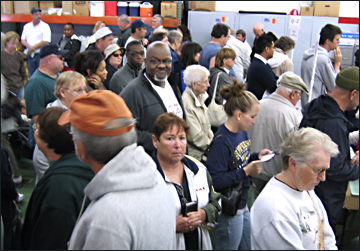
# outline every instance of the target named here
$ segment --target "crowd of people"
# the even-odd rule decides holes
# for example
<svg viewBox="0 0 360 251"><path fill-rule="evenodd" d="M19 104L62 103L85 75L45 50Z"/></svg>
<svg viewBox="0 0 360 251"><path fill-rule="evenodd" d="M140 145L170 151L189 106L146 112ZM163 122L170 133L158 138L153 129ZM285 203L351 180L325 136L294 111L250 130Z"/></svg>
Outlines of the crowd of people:
<svg viewBox="0 0 360 251"><path fill-rule="evenodd" d="M289 36L278 37L270 31L265 32L263 23L255 23L253 30L256 37L252 49L246 40L246 32L241 29L236 31L224 23L216 23L211 32L211 40L203 46L193 41L186 24L170 30L163 27L164 18L157 14L153 16L150 33L141 18L131 22L126 14L117 17L121 34L116 34L102 21L97 22L84 50L71 22L64 25L64 34L57 44L50 41L51 31L49 25L41 21L41 10L35 6L31 11L33 20L25 25L21 36L12 30L4 35L1 65L2 109L9 99L8 92L25 101L26 114L30 119L28 141L33 150L33 165L36 172L36 185L27 207L21 233L14 236L11 218L15 212L12 201L20 201L13 182L20 176L6 133L2 129L2 222L5 230L4 249L168 249L189 250L312 249L337 249L338 224L341 218L348 182L359 178L359 130L358 117L359 95L359 67L341 69L340 28L329 23L322 28L319 42L304 52L300 76L293 73L294 65L287 54L297 45ZM235 213L231 215L224 207L228 192L240 189L236 196ZM216 124L208 117L213 108L222 120ZM16 50L20 42L27 48L23 53ZM1 117L2 128L10 118ZM334 63L329 56L329 51L334 51ZM214 228L214 237L209 233Z"/></svg>

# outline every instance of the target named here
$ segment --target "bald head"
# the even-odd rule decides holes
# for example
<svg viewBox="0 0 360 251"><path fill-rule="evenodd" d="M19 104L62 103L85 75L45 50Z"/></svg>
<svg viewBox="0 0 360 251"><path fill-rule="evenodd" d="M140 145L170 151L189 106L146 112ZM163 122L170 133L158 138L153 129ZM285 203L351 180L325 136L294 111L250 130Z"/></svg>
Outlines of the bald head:
<svg viewBox="0 0 360 251"><path fill-rule="evenodd" d="M264 34L264 25L261 23L256 23L253 28L253 32L256 37L257 38L258 38L262 35Z"/></svg>
<svg viewBox="0 0 360 251"><path fill-rule="evenodd" d="M165 54L168 54L171 58L171 54L170 49L168 45L161 41L155 41L148 46L147 50L146 57L148 60L155 55L155 57L158 53L158 51L163 50Z"/></svg>

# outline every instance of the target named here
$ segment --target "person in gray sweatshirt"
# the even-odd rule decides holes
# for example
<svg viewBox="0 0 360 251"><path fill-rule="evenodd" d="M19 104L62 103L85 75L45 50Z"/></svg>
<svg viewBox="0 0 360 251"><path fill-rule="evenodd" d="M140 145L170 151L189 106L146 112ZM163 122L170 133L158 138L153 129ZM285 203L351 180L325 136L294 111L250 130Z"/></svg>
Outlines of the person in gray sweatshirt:
<svg viewBox="0 0 360 251"><path fill-rule="evenodd" d="M302 97L302 108L310 101L327 92L331 92L335 86L335 79L340 70L342 55L339 47L340 39L340 35L342 34L342 30L338 27L331 24L327 24L321 29L320 36L319 45L315 45L304 51L303 58L301 65L301 76L307 87L312 94L310 100L308 94L304 93ZM316 59L315 73L313 88L311 88L311 80L313 76L314 60ZM334 64L333 64L329 55L330 50L334 52Z"/></svg>
<svg viewBox="0 0 360 251"><path fill-rule="evenodd" d="M76 153L80 160L88 164L95 171L95 176L84 190L85 196L90 198L91 202L85 212L81 212L69 242L69 250L91 249L96 250L141 250L145 249L150 250L157 249L172 250L176 248L176 211L174 199L165 182L156 168L156 164L145 152L142 146L137 146L137 134L134 127L136 121L122 98L111 91L105 90L94 90L76 99L71 103L70 108L59 120L59 124L66 124L70 122Z"/></svg>

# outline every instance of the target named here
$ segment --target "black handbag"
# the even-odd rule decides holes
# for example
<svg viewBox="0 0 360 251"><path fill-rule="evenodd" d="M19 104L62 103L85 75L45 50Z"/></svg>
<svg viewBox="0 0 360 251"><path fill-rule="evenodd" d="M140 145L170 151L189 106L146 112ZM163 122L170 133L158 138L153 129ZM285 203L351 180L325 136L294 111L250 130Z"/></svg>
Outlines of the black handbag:
<svg viewBox="0 0 360 251"><path fill-rule="evenodd" d="M230 216L235 216L239 207L242 196L243 178L239 183L231 187L219 191L221 195L221 202L222 212ZM206 149L204 153L201 157L201 161L206 167L207 158L210 153L212 149L213 144L219 137L225 136L227 139L231 148L231 154L230 159L228 163L228 171L239 169L240 165L235 155L234 149L230 141L226 135L220 134L215 137Z"/></svg>

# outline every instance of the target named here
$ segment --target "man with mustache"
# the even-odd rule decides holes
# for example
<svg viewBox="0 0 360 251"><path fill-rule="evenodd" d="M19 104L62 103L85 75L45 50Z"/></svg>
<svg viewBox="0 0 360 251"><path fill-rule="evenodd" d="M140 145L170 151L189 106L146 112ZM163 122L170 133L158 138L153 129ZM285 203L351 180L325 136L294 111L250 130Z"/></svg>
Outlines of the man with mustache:
<svg viewBox="0 0 360 251"><path fill-rule="evenodd" d="M24 25L23 31L21 37L21 43L27 48L24 52L27 56L27 64L29 79L31 76L40 65L40 58L39 54L40 52L40 48L46 44L50 43L51 39L51 30L48 24L41 20L41 9L38 7L33 7L31 11L33 21L30 22Z"/></svg>
<svg viewBox="0 0 360 251"><path fill-rule="evenodd" d="M185 119L185 115L182 101L180 91L177 86L176 76L171 74L171 66L172 60L169 46L159 40L149 45L145 61L146 68L140 73L138 77L129 83L123 90L120 95L124 100L135 118L138 122L136 128L138 135L138 144L144 147L145 151L150 155L155 149L152 143L152 127L154 122L158 116L165 112L172 112L181 118Z"/></svg>

